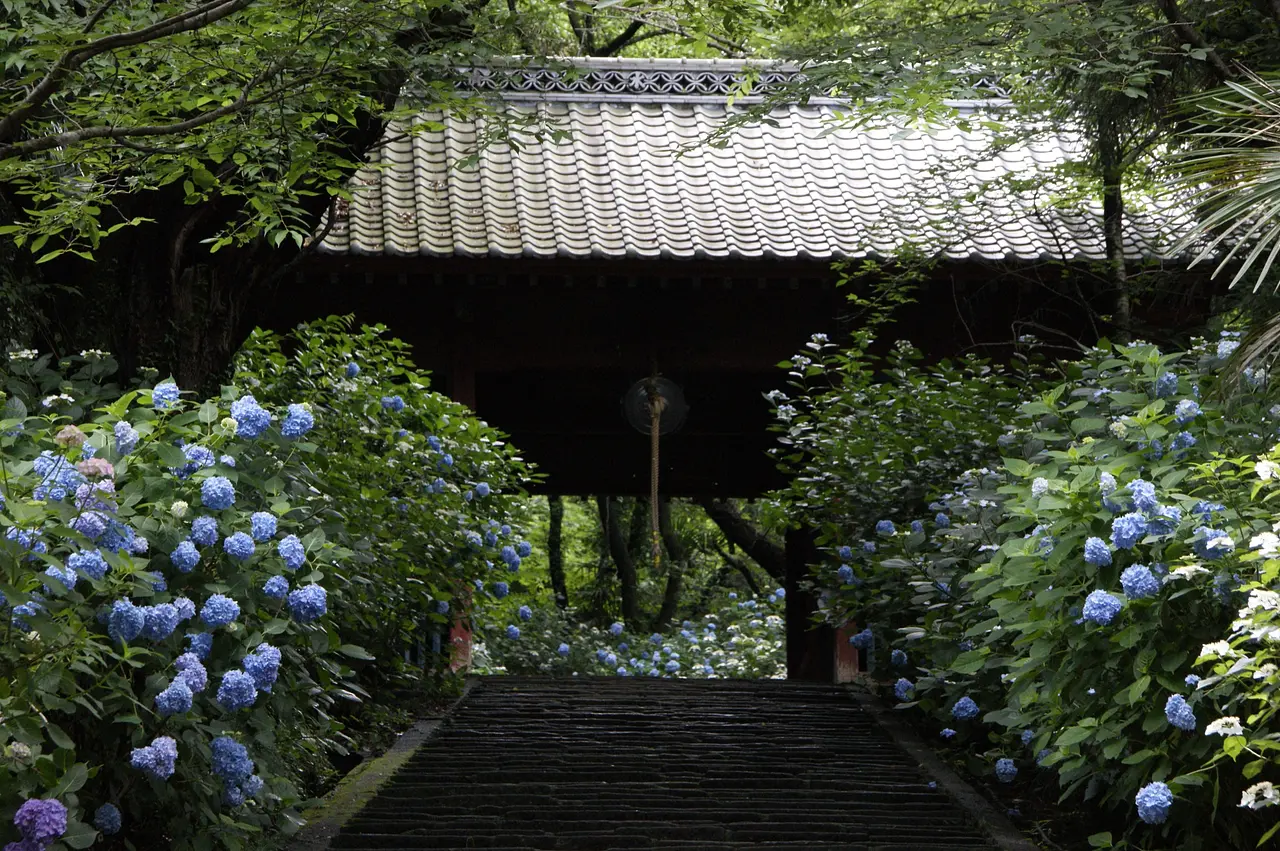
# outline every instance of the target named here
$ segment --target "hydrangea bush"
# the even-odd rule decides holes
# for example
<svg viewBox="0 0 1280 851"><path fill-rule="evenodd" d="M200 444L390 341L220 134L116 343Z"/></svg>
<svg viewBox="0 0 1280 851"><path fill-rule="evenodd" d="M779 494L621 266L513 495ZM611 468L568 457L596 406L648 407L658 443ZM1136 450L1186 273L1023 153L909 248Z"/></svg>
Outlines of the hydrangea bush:
<svg viewBox="0 0 1280 851"><path fill-rule="evenodd" d="M485 567L471 536L491 516L502 517L502 496L477 501L474 484L484 481L490 494L516 486L525 470L498 436L461 407L431 392L408 363L402 346L373 328L350 334L345 321L300 327L288 340L257 333L238 362L236 378L216 399L200 401L168 381L126 392L111 383L116 364L103 352L59 361L27 351L11 354L4 375L5 407L0 423L0 581L6 630L0 644L0 740L8 766L0 781L8 839L41 849L55 842L78 849L117 833L144 847L199 849L253 847L265 830L296 828L301 794L281 746L299 741L318 751L343 748L340 708L379 685L422 675L404 662L406 649L465 577ZM384 407L380 399L389 393L405 400L399 411Z"/></svg>
<svg viewBox="0 0 1280 851"><path fill-rule="evenodd" d="M1280 411L1265 371L1246 371L1237 394L1221 394L1221 369L1236 340L1231 334L1186 353L1161 353L1152 345L1098 346L1080 361L1059 365L1065 379L1043 392L1029 389L997 439L986 442L991 460L959 476L954 489L891 530L860 514L808 508L846 495L862 474L844 475L849 459L801 436L808 460L802 500L788 500L795 519L818 524L831 559L814 576L830 621L864 626L855 637L877 678L891 685L902 708L931 715L942 738L964 753L972 769L1008 784L1057 781L1063 799L1085 799L1116 809L1129 823L1133 841L1144 847L1250 848L1274 829L1264 810L1276 802L1274 767L1280 724L1274 722L1280 538L1274 529ZM818 435L845 417L840 391L805 396L804 414ZM1102 832L1090 840L1099 848L1130 841ZM1008 387L998 382L995 405L1005 405ZM957 392L979 393L981 385L957 385ZM886 504L882 514L900 513L902 504Z"/></svg>
<svg viewBox="0 0 1280 851"><path fill-rule="evenodd" d="M739 599L733 591L723 607L694 621L685 621L668 634L637 634L617 622L603 630L578 622L573 612L556 608L530 609L527 605L487 608L474 659L476 673L669 677L674 678L785 678L784 590L778 589L765 596Z"/></svg>

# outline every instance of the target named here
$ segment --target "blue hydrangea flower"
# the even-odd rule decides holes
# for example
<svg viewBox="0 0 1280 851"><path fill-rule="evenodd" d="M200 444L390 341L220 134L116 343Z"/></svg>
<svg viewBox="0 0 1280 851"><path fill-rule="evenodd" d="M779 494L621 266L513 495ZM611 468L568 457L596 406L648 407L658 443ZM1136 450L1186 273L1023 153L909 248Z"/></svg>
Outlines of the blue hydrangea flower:
<svg viewBox="0 0 1280 851"><path fill-rule="evenodd" d="M234 621L240 615L240 607L236 601L221 594L214 594L207 599L200 612L200 618L207 625L211 627L223 626Z"/></svg>
<svg viewBox="0 0 1280 851"><path fill-rule="evenodd" d="M154 407L158 410L165 410L174 406L178 401L180 397L180 391L177 385L173 382L162 382L154 387L152 393L152 402Z"/></svg>
<svg viewBox="0 0 1280 851"><path fill-rule="evenodd" d="M1166 700L1165 711L1166 718L1172 726L1185 731L1195 731L1197 724L1193 709L1180 694L1173 694Z"/></svg>
<svg viewBox="0 0 1280 851"><path fill-rule="evenodd" d="M1148 521L1143 515L1136 512L1132 512L1113 519L1111 538L1113 545L1120 549L1130 549L1148 533Z"/></svg>
<svg viewBox="0 0 1280 851"><path fill-rule="evenodd" d="M298 570L305 562L305 548L297 536L291 534L280 540L277 545L277 552L284 562L287 569Z"/></svg>
<svg viewBox="0 0 1280 851"><path fill-rule="evenodd" d="M874 636L870 628L864 628L863 630L849 638L849 643L856 648L870 651L874 646Z"/></svg>
<svg viewBox="0 0 1280 851"><path fill-rule="evenodd" d="M1016 765L1012 759L1006 758L1001 758L996 762L995 771L998 780L1002 783L1012 783L1018 772Z"/></svg>
<svg viewBox="0 0 1280 851"><path fill-rule="evenodd" d="M199 546L211 546L217 543L219 532L217 520L209 516L203 516L195 519L192 524L190 536L190 541Z"/></svg>
<svg viewBox="0 0 1280 851"><path fill-rule="evenodd" d="M1123 591L1128 599L1135 600L1156 595L1160 589L1160 582L1146 565L1137 564L1126 568L1122 573L1120 579Z"/></svg>
<svg viewBox="0 0 1280 851"><path fill-rule="evenodd" d="M852 567L849 565L841 565L837 570L837 575L843 584L852 584L854 579L854 573Z"/></svg>
<svg viewBox="0 0 1280 851"><path fill-rule="evenodd" d="M287 579L281 575L277 575L269 578L264 584L262 590L265 595L273 599L283 599L287 594L289 590L289 583Z"/></svg>
<svg viewBox="0 0 1280 851"><path fill-rule="evenodd" d="M528 605L522 605L518 610L518 616L521 621L526 622L532 618L532 611Z"/></svg>
<svg viewBox="0 0 1280 851"><path fill-rule="evenodd" d="M102 537L107 530L108 518L100 511L86 511L73 518L69 525L73 529L91 540L96 540ZM44 546L42 542L32 549L37 552L45 552L40 547Z"/></svg>
<svg viewBox="0 0 1280 851"><path fill-rule="evenodd" d="M209 633L188 633L185 638L189 643L189 651L201 661L207 658L212 649L213 636Z"/></svg>
<svg viewBox="0 0 1280 851"><path fill-rule="evenodd" d="M1167 819L1169 810L1173 802L1173 794L1165 783L1156 781L1148 784L1140 789L1135 798L1139 816L1142 821L1148 824L1163 824Z"/></svg>
<svg viewBox="0 0 1280 851"><path fill-rule="evenodd" d="M905 702L912 698L914 690L914 684L909 680L905 678L900 678L895 682L894 694L898 701Z"/></svg>
<svg viewBox="0 0 1280 851"><path fill-rule="evenodd" d="M266 512L256 512L251 515L251 534L254 541L264 542L274 537L277 531L277 518L273 514Z"/></svg>
<svg viewBox="0 0 1280 851"><path fill-rule="evenodd" d="M121 599L114 602L108 618L108 635L116 642L126 642L134 640L141 633L145 623L145 613L143 609L134 605L131 600Z"/></svg>
<svg viewBox="0 0 1280 851"><path fill-rule="evenodd" d="M161 718L186 713L191 709L193 700L193 693L186 681L180 677L176 677L167 687L156 696L155 703L158 713Z"/></svg>
<svg viewBox="0 0 1280 851"><path fill-rule="evenodd" d="M360 366L354 362L349 362L345 368L345 374L347 378L356 378L360 373Z"/></svg>
<svg viewBox="0 0 1280 851"><path fill-rule="evenodd" d="M231 404L230 413L237 423L236 433L238 437L253 439L259 437L270 425L274 416L260 406L254 397L246 394Z"/></svg>
<svg viewBox="0 0 1280 851"><path fill-rule="evenodd" d="M115 440L116 453L122 456L127 455L135 449L140 439L139 433L126 421L120 420L113 426L113 433Z"/></svg>
<svg viewBox="0 0 1280 851"><path fill-rule="evenodd" d="M491 491L490 485L484 481L476 485L475 492L479 497L487 497Z"/></svg>
<svg viewBox="0 0 1280 851"><path fill-rule="evenodd" d="M254 798L258 797L264 789L265 783L258 775L251 775L242 784L241 789L247 797Z"/></svg>
<svg viewBox="0 0 1280 851"><path fill-rule="evenodd" d="M666 673L674 673L680 670L681 664L674 659L666 661L665 667Z"/></svg>
<svg viewBox="0 0 1280 851"><path fill-rule="evenodd" d="M1184 681L1188 686L1193 688L1197 687L1202 678L1195 674L1188 674Z"/></svg>
<svg viewBox="0 0 1280 851"><path fill-rule="evenodd" d="M403 411L405 403L401 396L396 395L392 396L383 396L381 400L381 405L384 410L390 410L397 413Z"/></svg>
<svg viewBox="0 0 1280 851"><path fill-rule="evenodd" d="M208 679L207 671L200 659L195 653L188 652L180 655L175 661L174 665L179 672L177 676L184 681L192 693L201 693L207 687Z"/></svg>
<svg viewBox="0 0 1280 851"><path fill-rule="evenodd" d="M1176 374L1169 372L1165 372L1158 377L1155 383L1155 395L1159 398L1167 398L1177 393L1178 385L1178 378Z"/></svg>
<svg viewBox="0 0 1280 851"><path fill-rule="evenodd" d="M1174 416L1177 423L1184 426L1194 420L1201 412L1200 407L1196 401L1188 399L1184 399L1175 406Z"/></svg>
<svg viewBox="0 0 1280 851"><path fill-rule="evenodd" d="M907 653L900 649L894 649L891 653L890 659L891 665L899 667L907 665L908 661Z"/></svg>
<svg viewBox="0 0 1280 851"><path fill-rule="evenodd" d="M253 677L243 671L233 669L224 673L222 680L217 692L216 701L220 706L229 711L237 711L252 706L256 700L257 691Z"/></svg>
<svg viewBox="0 0 1280 851"><path fill-rule="evenodd" d="M1156 507L1154 514L1148 521L1148 534L1160 537L1171 535L1175 532L1182 519L1182 510L1175 506L1161 506Z"/></svg>
<svg viewBox="0 0 1280 851"><path fill-rule="evenodd" d="M518 627L514 625L507 625L505 632L507 638L513 640L519 639L521 633Z"/></svg>
<svg viewBox="0 0 1280 851"><path fill-rule="evenodd" d="M317 620L327 612L327 597L324 587L314 584L310 584L297 589L288 594L288 605L293 618L302 624Z"/></svg>
<svg viewBox="0 0 1280 851"><path fill-rule="evenodd" d="M847 561L853 559L853 552L851 547L845 545L838 548L837 553L838 557L843 561Z"/></svg>
<svg viewBox="0 0 1280 851"><path fill-rule="evenodd" d="M912 520L910 526L912 533L923 533L924 529L923 522L919 520Z"/></svg>
<svg viewBox="0 0 1280 851"><path fill-rule="evenodd" d="M557 649L558 654L563 657L567 657L570 653L570 646L566 643L561 643Z"/></svg>
<svg viewBox="0 0 1280 851"><path fill-rule="evenodd" d="M1082 613L1083 618L1099 625L1109 625L1123 607L1123 601L1103 590L1095 590L1087 596Z"/></svg>
<svg viewBox="0 0 1280 851"><path fill-rule="evenodd" d="M106 836L114 835L120 831L122 826L122 816L120 811L114 804L104 803L95 810L93 821L94 826Z"/></svg>
<svg viewBox="0 0 1280 851"><path fill-rule="evenodd" d="M1117 483L1115 478L1110 472L1102 472L1099 477L1099 488L1101 493L1105 496L1114 492L1117 488Z"/></svg>
<svg viewBox="0 0 1280 851"><path fill-rule="evenodd" d="M1020 739L1023 746L1029 746L1036 736L1032 729L1028 728L1022 731L1020 735Z"/></svg>
<svg viewBox="0 0 1280 851"><path fill-rule="evenodd" d="M945 728L940 731L940 736L945 739L950 739L956 735L956 730L949 728Z"/></svg>
<svg viewBox="0 0 1280 851"><path fill-rule="evenodd" d="M621 636L624 630L624 625L620 622L615 622L609 627L609 631L612 636L617 637Z"/></svg>
<svg viewBox="0 0 1280 851"><path fill-rule="evenodd" d="M891 535L895 533L896 530L892 520L882 519L875 524L875 530L878 534L885 535Z"/></svg>
<svg viewBox="0 0 1280 851"><path fill-rule="evenodd" d="M200 561L200 554L192 540L187 540L180 543L170 554L170 559L173 564L181 573L190 573Z"/></svg>
<svg viewBox="0 0 1280 851"><path fill-rule="evenodd" d="M251 676L257 689L269 693L278 676L278 670L282 656L280 650L266 643L262 643L251 653L246 655L241 663L245 672Z"/></svg>
<svg viewBox="0 0 1280 851"><path fill-rule="evenodd" d="M211 761L213 773L228 784L239 785L253 773L254 767L253 761L249 758L247 748L230 737L223 736L213 739L211 745Z"/></svg>
<svg viewBox="0 0 1280 851"><path fill-rule="evenodd" d="M314 426L315 422L313 414L302 404L290 404L287 409L287 415L281 426L281 432L284 437L291 439L295 439L308 433Z"/></svg>
<svg viewBox="0 0 1280 851"><path fill-rule="evenodd" d="M1171 444L1171 449L1175 451L1184 451L1195 446L1197 442L1196 438L1189 432L1183 431L1176 434Z"/></svg>
<svg viewBox="0 0 1280 851"><path fill-rule="evenodd" d="M862 548L865 554L874 554L877 549L876 543L870 540L862 542Z"/></svg>
<svg viewBox="0 0 1280 851"><path fill-rule="evenodd" d="M218 476L213 476L204 480L201 485L201 496L204 507L214 510L221 510L229 508L235 503L236 497L234 486L226 477Z"/></svg>
<svg viewBox="0 0 1280 851"><path fill-rule="evenodd" d="M170 603L162 603L157 605L144 607L144 625L141 635L149 640L158 641L168 638L176 629L180 621L180 617L177 607Z"/></svg>
<svg viewBox="0 0 1280 851"><path fill-rule="evenodd" d="M779 600L786 598L786 592L784 588L776 588L773 593Z"/></svg>
<svg viewBox="0 0 1280 851"><path fill-rule="evenodd" d="M215 466L215 457L213 451L203 446L196 444L188 444L181 449L188 462L181 468L170 468L172 472L180 478L186 479L199 470Z"/></svg>
<svg viewBox="0 0 1280 851"><path fill-rule="evenodd" d="M155 737L149 745L131 750L130 765L158 780L164 780L173 775L176 765L177 753L176 740L167 736Z"/></svg>
<svg viewBox="0 0 1280 851"><path fill-rule="evenodd" d="M1109 566L1112 562L1112 557L1110 549L1104 541L1097 537L1090 537L1085 541L1084 554L1085 563L1095 566Z"/></svg>
<svg viewBox="0 0 1280 851"><path fill-rule="evenodd" d="M1209 523L1214 512L1225 511L1225 506L1221 504L1202 500L1196 502L1191 509L1191 513L1201 518L1205 523Z"/></svg>
<svg viewBox="0 0 1280 851"><path fill-rule="evenodd" d="M173 599L172 604L177 612L179 621L185 621L194 617L196 613L195 605L190 599L184 596L180 596Z"/></svg>
<svg viewBox="0 0 1280 851"><path fill-rule="evenodd" d="M952 716L958 720L970 720L976 717L979 713L979 707L971 697L966 695L959 699L953 706L951 710Z"/></svg>
<svg viewBox="0 0 1280 851"><path fill-rule="evenodd" d="M81 550L69 556L66 563L67 569L73 571L90 579L96 581L103 579L108 568L106 561L98 550Z"/></svg>
<svg viewBox="0 0 1280 851"><path fill-rule="evenodd" d="M1217 342L1216 355L1218 360L1227 360L1239 347L1240 341L1232 339L1224 339Z"/></svg>
<svg viewBox="0 0 1280 851"><path fill-rule="evenodd" d="M503 599L509 594L509 585L505 582L499 581L494 584L493 593L497 599Z"/></svg>
<svg viewBox="0 0 1280 851"><path fill-rule="evenodd" d="M1135 479L1128 484L1127 488L1132 495L1135 508L1140 511L1147 512L1155 510L1158 504L1154 485L1141 479Z"/></svg>
<svg viewBox="0 0 1280 851"><path fill-rule="evenodd" d="M1214 560L1233 551L1235 546L1233 541L1227 532L1210 528L1205 525L1194 529L1193 549L1199 557L1208 560Z"/></svg>
<svg viewBox="0 0 1280 851"><path fill-rule="evenodd" d="M1043 477L1036 477L1033 481L1030 490L1032 498L1039 498L1045 496L1049 490L1049 483L1047 479Z"/></svg>
<svg viewBox="0 0 1280 851"><path fill-rule="evenodd" d="M55 586L44 581L43 588L47 594L53 594L66 590L73 590L79 577L74 570L66 569L50 566L45 570L43 575L55 581Z"/></svg>

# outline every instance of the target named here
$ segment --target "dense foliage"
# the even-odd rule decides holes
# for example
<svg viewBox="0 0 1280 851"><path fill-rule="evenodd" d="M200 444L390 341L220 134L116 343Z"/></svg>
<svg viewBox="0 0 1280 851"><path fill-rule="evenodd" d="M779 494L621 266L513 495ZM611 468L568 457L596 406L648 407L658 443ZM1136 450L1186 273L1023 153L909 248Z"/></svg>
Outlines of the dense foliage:
<svg viewBox="0 0 1280 851"><path fill-rule="evenodd" d="M1025 391L1015 413L1002 380L992 381L991 408L1002 412L1003 433L984 447L990 463L965 472L928 507L886 499L873 522L849 488L863 484L857 460L808 438L838 426L860 385L805 397L791 420L793 438L807 449L808 490L789 503L795 519L818 523L831 560L815 574L829 620L863 628L852 640L905 709L924 713L974 769L1010 783L1048 784L1055 776L1064 800L1089 800L1120 811L1131 824L1124 840L1102 832L1090 839L1098 847L1252 848L1269 825L1256 810L1276 803L1274 694L1278 678L1274 650L1278 548L1273 524L1279 406L1267 370L1246 370L1239 395L1220 396L1222 366L1239 342L1227 335L1185 353L1162 353L1152 345L1112 346L1104 341L1079 361L1059 365L1061 377L1052 387ZM956 405L985 392L980 380L953 384ZM942 429L922 438L941 456L955 441ZM817 373L841 369L845 356L816 360ZM853 507L815 512L812 506L839 498Z"/></svg>
<svg viewBox="0 0 1280 851"><path fill-rule="evenodd" d="M170 381L124 392L110 382L116 365L107 353L91 352L56 363L32 351L13 352L3 373L7 398L0 439L4 537L0 545L0 587L8 607L0 657L0 731L7 761L0 783L7 832L34 847L86 847L119 830L139 847L242 848L264 830L296 827L300 765L346 746L342 706L420 684L425 672L405 658L445 622L452 596L485 562L484 530L502 525L508 500L498 492L517 486L525 470L499 436L460 406L432 393L404 356L404 346L371 327L348 335L343 321L302 326L287 338L257 333L242 354L235 383L208 401L193 400Z"/></svg>

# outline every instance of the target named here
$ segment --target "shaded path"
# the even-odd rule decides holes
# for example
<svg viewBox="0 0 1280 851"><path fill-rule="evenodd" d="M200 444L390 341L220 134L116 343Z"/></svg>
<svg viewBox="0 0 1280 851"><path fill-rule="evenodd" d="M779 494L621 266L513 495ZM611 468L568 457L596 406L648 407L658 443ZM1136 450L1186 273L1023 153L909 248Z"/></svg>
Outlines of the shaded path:
<svg viewBox="0 0 1280 851"><path fill-rule="evenodd" d="M929 787L914 761L840 688L773 681L618 679L530 679L505 677L483 680L439 731L333 841L334 849L564 849L575 851L614 849L806 849L814 851L932 851L996 847L945 794Z"/></svg>

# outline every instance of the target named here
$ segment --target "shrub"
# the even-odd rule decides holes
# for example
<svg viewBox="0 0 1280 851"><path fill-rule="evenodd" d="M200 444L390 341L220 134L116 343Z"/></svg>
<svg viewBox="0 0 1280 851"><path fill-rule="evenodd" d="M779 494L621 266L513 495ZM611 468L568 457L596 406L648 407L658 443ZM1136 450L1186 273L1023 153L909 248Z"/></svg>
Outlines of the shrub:
<svg viewBox="0 0 1280 851"><path fill-rule="evenodd" d="M1278 729L1272 720L1277 669L1271 660L1276 577L1280 570L1271 533L1278 408L1265 373L1246 372L1242 393L1225 403L1213 395L1220 383L1217 373L1235 341L1228 335L1221 346L1202 342L1187 354L1163 354L1152 345L1098 346L1079 362L1062 365L1066 381L1027 397L1009 420L1002 461L968 471L912 524L878 536L863 516L820 515L830 562L817 571L831 621L870 624L872 664L908 681L901 706L927 712L962 747L975 771L1026 767L1057 776L1064 797L1091 800L1127 813L1136 836L1155 831L1180 848L1252 847L1265 828L1248 809L1214 807L1218 800L1265 806L1276 802L1269 783L1244 789L1270 769ZM810 479L824 483L806 493L807 505L845 493L847 456L812 447ZM811 415L824 425L843 416L835 402L821 400ZM997 385L996 405L1006 404L1006 387ZM955 392L979 393L982 386L968 383ZM1114 841L1102 833L1092 839L1101 847ZM864 539L876 543L874 554L858 545ZM801 505L792 516L810 519ZM886 503L883 516L902 507Z"/></svg>
<svg viewBox="0 0 1280 851"><path fill-rule="evenodd" d="M421 674L403 658L426 624L443 625L442 604L486 563L483 529L502 520L506 497L478 498L475 485L485 481L491 494L518 486L525 469L497 434L457 405L431 392L406 359L404 346L371 327L351 334L344 320L302 326L286 339L257 332L238 361L236 382L214 399L198 403L170 382L124 392L110 382L116 364L104 353L88 352L55 364L29 351L12 354L4 379L7 401L0 427L0 586L7 607L0 659L0 728L9 768L0 778L0 793L13 809L24 799L66 808L65 845L83 849L102 833L119 831L142 847L242 849L264 830L297 828L297 776L306 756L344 748L339 706L367 697L370 684L412 684ZM9 836L30 836L32 822L18 817Z"/></svg>

